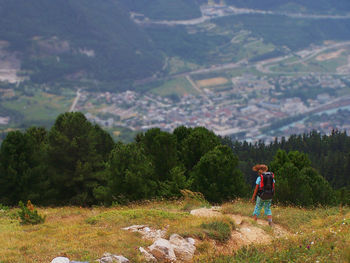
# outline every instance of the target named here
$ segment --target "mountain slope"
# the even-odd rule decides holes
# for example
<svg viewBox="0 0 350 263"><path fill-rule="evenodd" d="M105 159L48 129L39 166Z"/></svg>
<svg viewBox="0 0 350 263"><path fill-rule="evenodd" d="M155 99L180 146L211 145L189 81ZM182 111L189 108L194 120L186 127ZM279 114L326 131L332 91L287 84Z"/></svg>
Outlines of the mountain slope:
<svg viewBox="0 0 350 263"><path fill-rule="evenodd" d="M147 77L161 68L162 64L162 57L154 48L151 41L143 31L131 21L128 13L119 2L111 0L100 1L88 0L77 0L73 1L65 0L55 1L49 0L0 0L0 30L0 39L10 42L10 49L19 53L23 62L22 69L31 71L31 77L34 82L49 82L64 78L81 76L85 78L91 78L108 81L124 82L128 80Z"/></svg>
<svg viewBox="0 0 350 263"><path fill-rule="evenodd" d="M152 19L167 20L182 20L195 18L201 16L200 7L200 2L206 2L202 0L178 0L174 1L164 0L150 0L146 1L134 0L122 0L123 4L129 8L129 10L138 13L140 13Z"/></svg>

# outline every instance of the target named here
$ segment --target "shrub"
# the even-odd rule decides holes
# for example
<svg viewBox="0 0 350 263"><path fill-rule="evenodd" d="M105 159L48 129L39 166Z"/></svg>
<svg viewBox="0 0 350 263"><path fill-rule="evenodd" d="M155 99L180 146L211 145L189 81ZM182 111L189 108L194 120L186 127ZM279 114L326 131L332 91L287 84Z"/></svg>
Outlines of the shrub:
<svg viewBox="0 0 350 263"><path fill-rule="evenodd" d="M208 223L205 223L201 224L201 228L203 228L206 235L210 238L217 240L221 242L225 242L230 239L231 235L231 230L235 228L235 224L232 220L220 219L216 219Z"/></svg>
<svg viewBox="0 0 350 263"><path fill-rule="evenodd" d="M18 213L20 219L20 223L23 225L28 224L37 224L44 223L46 216L43 217L38 214L37 210L34 209L34 205L32 204L30 200L28 200L26 207L21 200L19 203L20 209L20 210Z"/></svg>
<svg viewBox="0 0 350 263"><path fill-rule="evenodd" d="M9 209L9 207L4 205L0 204L0 211L8 211Z"/></svg>
<svg viewBox="0 0 350 263"><path fill-rule="evenodd" d="M193 192L189 190L185 189L180 191L183 197L184 202L184 206L182 209L186 211L188 211L192 210L197 207L210 207L209 203L206 201L202 193L198 192Z"/></svg>

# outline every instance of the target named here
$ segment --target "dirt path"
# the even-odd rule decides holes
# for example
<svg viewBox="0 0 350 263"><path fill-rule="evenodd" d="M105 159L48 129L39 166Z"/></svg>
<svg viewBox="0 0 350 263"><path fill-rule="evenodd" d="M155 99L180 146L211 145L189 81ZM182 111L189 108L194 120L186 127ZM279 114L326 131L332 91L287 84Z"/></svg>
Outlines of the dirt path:
<svg viewBox="0 0 350 263"><path fill-rule="evenodd" d="M237 227L233 232L232 230L231 239L225 247L237 249L243 246L251 244L265 244L271 242L273 238L285 237L290 234L287 230L280 226L275 224L271 227L269 226L267 221L259 219L256 223L252 218L246 216L242 216L237 214L224 214L233 219ZM211 208L202 208L190 211L193 216L209 217L219 217L224 215L220 212L221 208L219 207L213 207Z"/></svg>

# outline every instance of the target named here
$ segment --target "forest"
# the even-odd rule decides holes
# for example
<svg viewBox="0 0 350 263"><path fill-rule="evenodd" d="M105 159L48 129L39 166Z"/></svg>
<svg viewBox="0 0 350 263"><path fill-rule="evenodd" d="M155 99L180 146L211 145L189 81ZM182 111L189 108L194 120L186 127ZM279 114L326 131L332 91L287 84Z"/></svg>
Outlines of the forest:
<svg viewBox="0 0 350 263"><path fill-rule="evenodd" d="M157 199L168 199L179 198L183 189L199 192L211 203L219 203L240 197L244 198L251 196L257 174L252 171L252 165L265 162L276 176L276 190L275 201L282 204L291 204L303 206L350 204L350 138L347 134L336 131L327 136L315 132L279 140L269 144L261 142L253 144L235 141L229 138L222 138L203 127L189 128L180 126L171 133L156 128L137 134L133 142L128 144L113 141L110 135L99 126L89 122L83 114L78 112L60 114L50 130L40 127L31 127L24 132L10 131L0 147L0 204L12 206L30 200L37 205L79 205L83 206L125 204L133 201Z"/></svg>

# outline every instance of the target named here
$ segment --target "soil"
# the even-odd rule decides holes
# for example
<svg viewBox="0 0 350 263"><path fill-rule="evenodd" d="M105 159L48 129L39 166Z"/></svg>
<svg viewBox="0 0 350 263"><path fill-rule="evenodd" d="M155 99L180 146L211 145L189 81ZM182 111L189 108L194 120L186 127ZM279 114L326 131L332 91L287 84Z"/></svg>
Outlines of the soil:
<svg viewBox="0 0 350 263"><path fill-rule="evenodd" d="M345 49L342 49L338 50L334 52L323 54L320 55L316 57L316 60L319 61L324 61L334 59L339 57L342 53L346 51Z"/></svg>
<svg viewBox="0 0 350 263"><path fill-rule="evenodd" d="M225 78L221 77L217 77L217 78L206 79L197 81L197 84L201 87L217 86L218 85L226 84L229 81Z"/></svg>
<svg viewBox="0 0 350 263"><path fill-rule="evenodd" d="M274 224L271 226L269 226L267 221L259 219L254 222L253 218L236 214L224 214L233 219L236 225L236 230L232 231L231 238L226 245L221 247L221 250L227 250L232 252L232 249L238 249L244 246L252 244L264 244L269 243L275 238L287 237L290 233L280 225ZM220 207L214 207L210 208L202 208L190 211L193 216L209 217L219 217L224 215L220 211Z"/></svg>

